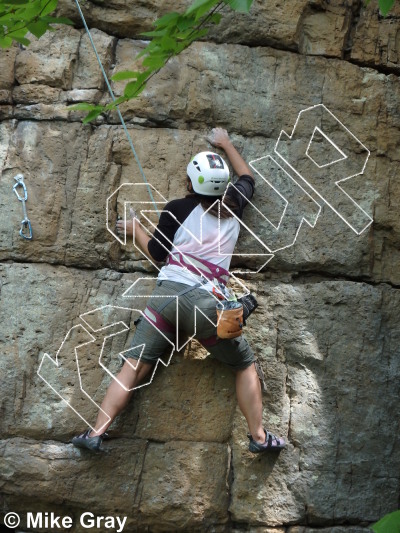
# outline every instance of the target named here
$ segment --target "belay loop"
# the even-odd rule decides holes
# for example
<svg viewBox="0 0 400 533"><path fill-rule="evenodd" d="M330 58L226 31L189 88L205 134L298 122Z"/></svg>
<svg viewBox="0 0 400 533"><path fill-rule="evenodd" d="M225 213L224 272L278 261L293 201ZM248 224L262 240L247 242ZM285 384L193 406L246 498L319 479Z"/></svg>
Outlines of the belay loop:
<svg viewBox="0 0 400 533"><path fill-rule="evenodd" d="M16 195L18 200L22 202L23 214L23 219L21 222L21 227L19 232L20 236L27 240L32 240L33 236L32 228L31 223L27 215L26 204L28 197L27 190L26 186L24 182L24 176L21 174L17 174L14 178L16 182L13 187L13 190ZM18 191L18 187L22 187L22 195L20 195Z"/></svg>

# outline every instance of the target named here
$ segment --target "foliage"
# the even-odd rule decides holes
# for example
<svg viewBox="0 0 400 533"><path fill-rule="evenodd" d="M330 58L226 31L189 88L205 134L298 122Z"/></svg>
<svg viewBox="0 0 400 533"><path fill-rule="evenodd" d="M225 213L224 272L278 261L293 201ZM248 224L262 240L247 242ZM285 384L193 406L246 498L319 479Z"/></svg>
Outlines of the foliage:
<svg viewBox="0 0 400 533"><path fill-rule="evenodd" d="M184 13L170 12L155 21L153 30L142 35L151 39L142 52L138 54L134 61L141 59L139 70L119 72L113 77L113 81L129 80L125 86L122 96L107 106L103 106L86 103L80 103L70 108L87 112L84 123L92 121L103 112L111 110L121 103L136 97L143 91L148 80L162 68L170 58L176 56L189 46L192 42L206 36L212 24L218 24L222 17L220 10L226 6L237 12L248 12L254 0L195 0ZM69 19L62 17L56 17L49 15L57 8L58 0L0 0L0 46L7 48L15 41L23 45L31 44L25 35L29 32L39 38L47 31L53 31L51 24L57 23L66 24L73 24Z"/></svg>
<svg viewBox="0 0 400 533"><path fill-rule="evenodd" d="M376 533L400 533L400 510L391 513L385 516L380 520L376 523L371 526L371 529Z"/></svg>
<svg viewBox="0 0 400 533"><path fill-rule="evenodd" d="M194 41L206 36L211 26L219 23L222 17L221 10L228 5L232 10L240 12L248 12L253 0L195 0L183 14L176 12L170 12L155 21L153 30L142 34L145 38L151 38L146 47L134 58L135 62L141 58L139 70L133 71L122 71L115 74L111 79L115 81L121 81L130 80L126 84L122 95L110 104L104 107L97 105L85 103L72 106L71 109L89 112L82 122L90 122L103 112L113 110L120 104L136 97L143 91L148 81L173 57L178 55Z"/></svg>
<svg viewBox="0 0 400 533"><path fill-rule="evenodd" d="M184 13L170 12L155 21L153 30L143 34L144 37L151 39L141 53L137 55L134 61L141 59L139 70L118 72L112 77L112 81L127 81L121 96L106 106L84 103L80 103L70 108L87 112L84 123L90 122L102 113L116 108L120 104L138 96L144 89L149 79L153 76L173 57L178 55L194 41L206 36L211 26L219 23L222 17L221 10L226 7L239 12L248 12L254 0L194 0ZM30 41L25 37L28 32L39 38L47 31L54 31L52 24L58 23L65 24L73 24L69 19L62 17L57 17L50 15L57 8L58 0L0 0L0 47L7 48L15 41L23 45L29 45ZM393 7L395 0L377 0L381 14L386 16ZM366 5L372 0L365 0Z"/></svg>
<svg viewBox="0 0 400 533"><path fill-rule="evenodd" d="M56 23L67 24L72 24L72 21L64 17L56 17L49 15L57 8L58 0L0 0L0 47L5 48L11 46L14 41L27 46L31 42L25 37L28 32L39 38L47 31L55 31L51 25Z"/></svg>
<svg viewBox="0 0 400 533"><path fill-rule="evenodd" d="M387 15L392 8L395 2L395 0L378 0L379 9L381 13L383 16L387 16ZM367 5L369 4L371 0L365 0L365 4Z"/></svg>

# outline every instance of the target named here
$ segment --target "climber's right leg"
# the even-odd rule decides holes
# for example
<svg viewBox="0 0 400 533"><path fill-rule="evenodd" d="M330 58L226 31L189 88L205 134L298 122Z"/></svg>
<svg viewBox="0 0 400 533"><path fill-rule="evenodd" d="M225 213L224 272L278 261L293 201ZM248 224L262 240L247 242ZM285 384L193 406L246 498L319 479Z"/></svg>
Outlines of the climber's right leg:
<svg viewBox="0 0 400 533"><path fill-rule="evenodd" d="M153 365L132 359L128 359L124 364L120 372L112 381L108 388L97 417L94 431L87 430L81 434L72 439L72 443L77 447L90 449L95 451L99 450L103 439L103 435L116 417L125 408L131 397L134 389L145 377L152 369Z"/></svg>
<svg viewBox="0 0 400 533"><path fill-rule="evenodd" d="M98 436L105 432L116 417L127 405L132 395L134 389L152 369L153 365L132 359L128 359L124 364L120 372L111 383L108 388L96 420L95 430L90 432L89 437Z"/></svg>
<svg viewBox="0 0 400 533"><path fill-rule="evenodd" d="M160 358L164 357L164 361L168 362L173 353L175 347L174 340L175 327L166 322L160 314L152 307L147 306L142 317L137 322L137 327L131 345L127 359L119 373L112 381L108 388L97 417L96 423L93 430L88 430L72 439L72 443L78 447L99 450L106 430L117 416L127 405L135 388L140 385L150 383L154 369ZM155 299L154 307L160 306L164 298Z"/></svg>

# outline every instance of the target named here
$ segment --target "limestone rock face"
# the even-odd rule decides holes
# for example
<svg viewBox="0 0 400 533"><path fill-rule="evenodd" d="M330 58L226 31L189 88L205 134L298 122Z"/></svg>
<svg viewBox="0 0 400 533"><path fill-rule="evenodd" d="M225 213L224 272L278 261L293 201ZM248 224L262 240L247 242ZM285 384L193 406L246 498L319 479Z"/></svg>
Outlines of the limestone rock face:
<svg viewBox="0 0 400 533"><path fill-rule="evenodd" d="M359 3L354 1L332 0L328 2L323 0L296 0L289 2L274 2L270 0L255 0L250 14L231 14L227 7L221 10L225 18L218 27L211 30L210 35L213 40L220 42L229 42L284 47L299 51L306 54L342 57L347 45L347 38ZM116 35L139 39L141 33L152 29L152 23L155 19L172 10L182 12L190 5L190 1L166 2L156 1L146 2L121 0L104 5L94 2L82 4L82 10L86 19L91 26ZM74 3L70 0L61 0L59 4L60 13L80 22Z"/></svg>
<svg viewBox="0 0 400 533"><path fill-rule="evenodd" d="M229 457L226 445L199 443L152 444L136 439L121 439L108 447L107 452L96 456L80 454L71 444L67 445L52 441L40 443L34 440L14 438L0 444L3 493L7 493L6 503L15 509L27 506L31 512L39 512L45 505L49 513L53 512L60 516L72 516L79 524L73 530L82 533L89 528L81 526L76 518L87 512L95 515L126 517L125 530L145 529L155 523L157 531L173 531L176 523L184 523L193 531L202 531L204 525L224 522L227 518L225 510L228 504L228 494L226 476ZM214 476L201 475L206 468L213 468ZM20 485L24 484L24 494L21 499ZM108 471L108 476L98 474L104 470ZM107 494L105 507L103 498ZM21 525L26 527L25 519ZM22 453L24 460L19 460Z"/></svg>
<svg viewBox="0 0 400 533"><path fill-rule="evenodd" d="M70 109L75 102L110 102L110 95L73 1L60 0L58 11L76 21L75 27L61 27L25 48L17 46L0 51L0 325L0 517L10 511L21 514L21 530L27 530L26 512L45 512L74 517L72 533L87 531L78 521L81 513L126 517L125 531L253 532L258 533L365 533L370 524L398 507L400 457L398 420L400 320L400 184L399 180L400 94L398 75L398 5L387 19L378 16L376 4L337 0L255 1L250 14L225 13L220 26L172 61L150 81L140 98L121 106L130 140L115 113L103 115L90 125L81 125L82 113ZM135 208L144 227L151 232L166 201L186 195L186 165L191 155L211 147L204 138L214 125L225 127L255 174L256 194L246 209L232 266L238 292L246 287L257 295L259 306L244 331L266 375L267 391L263 397L265 427L288 440L287 450L275 455L253 455L248 451L247 424L236 404L234 371L211 359L194 339L178 353L172 345L142 388L135 391L127 409L115 420L101 455L74 449L69 440L94 420L107 387L120 369L159 269L114 231L116 220ZM144 45L139 33L150 29L153 20L168 11L183 11L191 2L117 1L86 2L82 6L107 75L136 67L135 58ZM17 173L24 175L28 196L26 208L34 232L31 242L20 237L22 205L12 191ZM116 96L124 84L112 83Z"/></svg>
<svg viewBox="0 0 400 533"><path fill-rule="evenodd" d="M268 523L291 522L302 522L307 515L312 524L333 523L346 517L356 524L362 516L366 521L393 497L390 507L396 507L398 480L394 478L382 487L379 472L390 478L393 464L392 447L397 448L397 436L386 436L387 446L372 442L367 446L359 442L366 437L363 428L368 427L370 434L379 433L381 427L393 427L390 404L395 405L399 387L389 378L390 384L379 399L374 394L391 372L392 365L399 366L386 351L383 339L398 335L397 318L389 318L398 300L397 292L384 285L378 294L373 286L348 282L322 282L298 285L264 284L265 297L259 298L264 308L257 334L252 336L252 345L260 351L267 338L270 349L264 349L264 363L270 389L266 404L265 420L279 434L288 434L292 446L279 459L268 457L253 457L245 453L237 453L244 445L245 425L241 416L237 417L234 434L236 438L233 447L233 469L235 473L232 494L231 512L238 521L244 521L253 497L247 492L246 479L251 479L253 489L263 504L256 508L251 522L265 521L264 513L268 515ZM349 491L348 482L351 477L359 490ZM373 486L377 475L375 488L369 498L367 486ZM373 459L379 455L379 463ZM268 483L264 478L268 471ZM286 504L292 498L292 506Z"/></svg>
<svg viewBox="0 0 400 533"><path fill-rule="evenodd" d="M398 73L400 66L400 56L399 25L400 9L399 5L395 3L393 8L387 18L379 17L376 4L372 3L361 12L360 19L356 27L353 45L351 51L351 57L354 61L373 66L379 66L390 69Z"/></svg>
<svg viewBox="0 0 400 533"><path fill-rule="evenodd" d="M352 140L355 150L361 143L372 151L361 175L367 155L362 153L355 168L333 169L316 176L326 192L320 198L302 181L305 192L288 182L286 162L295 166L304 154L295 151L291 161L284 156L285 143L280 143L281 157L275 153L275 162L265 160L256 164L258 193L253 206L260 211L267 200L274 211L274 224L279 224L285 201L275 191L286 193L308 202L307 215L294 247L286 247L294 241L297 227L293 227L283 239L273 233L268 219L261 227L257 210L248 208L245 222L251 232L243 231L239 252L269 253L254 237L255 231L271 250L280 250L269 265L273 268L317 270L321 267L334 274L358 275L399 284L399 238L397 161L399 89L396 76L386 76L339 61L306 58L266 48L253 49L231 45L194 44L192 53L186 52L151 81L140 99L123 106L124 116L133 123L128 130L140 154L140 163L151 184L161 193L160 208L167 195L182 195L181 169L186 166L186 153L207 148L203 138L208 129L202 117L209 116L232 131L241 131L234 139L249 161L273 155L281 129L290 134L301 111L322 101L342 124L339 141L342 147ZM14 87L13 96L17 104L12 110L18 122L2 122L3 136L10 139L2 146L5 175L24 172L29 190L28 204L36 230L37 245L19 241L13 246L11 238L20 217L20 205L15 200L12 205L15 218L4 225L2 257L18 258L21 245L35 260L60 261L62 256L68 264L95 266L113 264L120 252L111 234L107 234L103 223L106 200L120 184L142 181L141 173L122 128L105 124L96 131L76 123L79 113L68 111L68 103L102 94L100 77L84 83L85 89L76 89L83 72L96 72L97 62L91 63L85 37L79 38L79 31L68 28L59 31L64 43L72 33L75 43L80 39L79 54L85 67L75 67L71 90L42 85L43 80ZM120 40L116 48L114 71L132 67L131 60L140 48L133 41ZM31 172L40 168L40 178L52 192L49 206L37 210L38 180L32 181ZM354 232L341 216L326 205L334 195L337 205L346 200L349 218L360 217ZM329 190L329 184L343 179L343 172L359 174L346 182L343 193ZM327 117L311 113L304 132L304 144L313 134L314 120L324 121ZM361 210L374 216L376 223L360 236L356 233L369 221ZM94 36L104 48L105 65L110 44L99 31ZM72 72L71 62L66 55L62 72ZM7 202L8 184L2 180L3 201ZM257 269L263 264L261 257L249 259ZM240 75L242 63L250 65L246 77ZM166 128L142 128L155 123L165 124ZM287 105L292 91L296 91L296 100ZM310 172L303 164L303 174L308 181ZM228 83L232 75L237 79L234 87ZM189 120L192 130L181 130ZM69 223L72 211L80 214ZM340 106L336 104L337 93L341 95ZM47 153L58 153L56 158L49 158ZM94 244L87 250L88 239ZM348 202L345 192L354 200ZM167 158L172 150L175 158Z"/></svg>
<svg viewBox="0 0 400 533"><path fill-rule="evenodd" d="M2 297L11 304L1 318L6 336L1 340L10 346L2 360L2 388L4 392L2 425L3 445L3 489L8 507L13 507L21 483L26 503L31 497L58 506L57 496L49 500L47 494L52 477L46 465L56 447L64 458L63 476L84 474L90 485L98 486L92 498L98 500L93 512L110 513L119 506L120 485L113 480L127 474L123 487L133 500L128 514L134 524L153 525L165 532L187 519L189 505L191 528L200 528L206 523L226 523L228 510L234 522L271 525L308 520L315 525L349 519L355 522L372 521L377 515L396 506L399 484L391 473L400 467L394 416L399 393L397 346L399 329L396 311L400 303L396 289L346 281L295 282L259 281L254 285L260 304L246 334L262 363L267 379L264 420L271 431L288 436L290 446L278 456L252 456L246 449L246 425L240 412L235 413L232 372L214 361L193 359L193 351L174 355L169 368L159 368L151 384L137 392L130 407L116 423L110 435L121 438L104 443L111 463L101 465L108 474L100 477L88 456L63 443L84 424L55 392L68 399L70 405L91 419L97 413L79 393L73 347L86 341L82 331L85 321L123 319L130 325L137 314L94 314L90 320L86 314L105 305L128 308L124 292L138 277L107 270L88 272L42 264L32 268L14 264L3 268ZM89 348L78 351L82 383L86 392L99 403L111 378L97 362L103 341L99 336ZM102 363L115 375L122 360L116 355L129 345L130 331L121 331L106 348ZM65 341L67 346L59 354L60 371L44 362L39 372L54 389L50 389L36 373L45 352L53 358L70 327L80 325ZM50 448L35 467L29 458L42 438ZM80 496L67 496L69 507L78 513ZM151 283L136 291L143 305ZM143 459L126 451L131 449L131 443L142 448ZM14 458L24 450L29 455L22 463ZM129 453L135 465L125 461L122 453ZM141 499L135 496L139 477ZM107 501L100 502L102 491L107 491ZM177 508L175 489L182 495ZM33 485L23 483L24 479L37 480ZM31 305L23 303L29 291ZM380 434L379 440L371 440L370 434ZM141 519L134 519L139 505ZM352 482L361 490L352 491ZM29 445L21 437L33 439Z"/></svg>
<svg viewBox="0 0 400 533"><path fill-rule="evenodd" d="M60 87L64 89L70 88L72 84L72 66L77 62L80 37L79 33L71 28L65 28L62 34L55 35L50 33L46 35L42 41L37 40L29 47L25 50L21 50L17 57L15 67L15 79L19 84L32 83L39 83L53 87Z"/></svg>

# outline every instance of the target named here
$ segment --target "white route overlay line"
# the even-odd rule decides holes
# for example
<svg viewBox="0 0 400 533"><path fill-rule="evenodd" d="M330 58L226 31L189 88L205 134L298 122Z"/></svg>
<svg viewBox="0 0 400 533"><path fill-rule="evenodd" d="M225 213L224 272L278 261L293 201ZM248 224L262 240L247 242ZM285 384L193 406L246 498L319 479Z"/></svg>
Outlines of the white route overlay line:
<svg viewBox="0 0 400 533"><path fill-rule="evenodd" d="M124 390L128 391L138 389L151 383L153 379L159 363L168 366L174 352L175 346L160 330L153 325L157 330L168 342L172 346L170 355L167 364L160 359L158 359L153 369L149 382L137 386L130 389L124 386L110 370L103 364L102 359L105 344L109 338L120 334L131 329L124 321L115 321L103 327L95 329L89 323L85 317L103 309L119 309L129 311L135 311L140 313L144 319L146 317L141 310L125 307L109 305L105 305L94 309L86 313L82 313L79 317L86 325L92 331L96 333L120 325L124 328L120 330L104 337L99 357L99 364ZM96 341L96 337L91 334L85 326L79 324L72 327L67 333L54 359L49 354L45 353L42 358L37 374L93 431L95 428L86 419L83 415L76 410L71 403L62 396L47 380L41 373L42 366L45 360L48 360L58 368L61 368L58 359L59 354L71 332L77 328L82 329L92 339L74 347L75 358L78 375L80 389L99 411L103 412L109 418L103 425L95 430L99 431L106 425L111 418L92 398L83 387L80 367L79 362L78 349L91 344ZM138 362L142 355L145 345L140 345L133 347L133 346L119 353L122 359L126 361L133 369L137 368L129 362L123 354L132 350L138 347L143 346Z"/></svg>
<svg viewBox="0 0 400 533"><path fill-rule="evenodd" d="M107 199L106 202L106 228L119 243L125 246L126 244L126 230L124 231L123 240L120 239L119 235L114 232L110 227L109 204L113 197L118 194L121 189L125 187L132 187L147 188L146 183L129 182L121 184ZM138 206L160 204L160 206L165 205L168 201L152 184L148 184L151 188L162 199L154 202L150 201L146 201L138 200L140 201L130 200L124 202L124 223L127 219L127 209L128 205L140 205Z"/></svg>
<svg viewBox="0 0 400 533"><path fill-rule="evenodd" d="M312 137L311 137L307 147L306 154L313 163L320 168L328 167L340 161L347 159L348 157L321 129L317 126L315 126ZM319 132L336 150L343 156L339 158L323 165L319 165L309 154L309 150L314 138L316 132Z"/></svg>
<svg viewBox="0 0 400 533"><path fill-rule="evenodd" d="M179 352L196 336L197 330L197 312L199 312L216 328L218 324L209 319L196 305L193 311L195 313L194 322L194 332L181 346L179 342L179 317L178 296L170 296L176 299L176 340L175 349ZM203 218L217 201L220 210L220 201L216 200L201 216L200 225L200 236L198 237L189 230L183 227L172 213L168 211L163 211L169 214L179 225L184 230L200 245L203 241ZM129 291L138 284L142 280L155 278L139 278L123 293L123 297L128 298L149 298L152 294L142 295L128 295ZM202 276L201 270L195 265L191 257L185 254L180 248L175 246L174 250L182 255L186 261L196 270L199 276ZM155 212L152 210L141 209L140 214L155 230L157 226L147 215ZM266 248L265 244L232 212L230 211L236 220L241 224ZM272 254L236 254L239 255L265 255L269 257L268 261L257 270L257 272L275 256ZM249 294L249 289L235 276L232 277L245 289L245 294ZM186 269L186 273L192 277L194 282L199 281L192 272ZM135 244L135 237L133 234L133 246L143 255L142 250ZM127 200L124 204L124 213L127 214L127 204L133 203ZM169 245L173 246L173 242L164 235L164 239L167 241ZM159 267L149 258L150 263L159 271ZM218 217L218 233L220 236L220 217ZM150 233L143 224L139 220L139 223L146 232ZM227 254L220 254L220 240L218 246L219 255L226 256ZM153 297L165 299L167 296L153 296ZM126 243L126 229L124 232L124 243ZM109 200L115 193L107 199L107 206ZM217 303L218 299L211 293ZM160 244L168 251L169 251L161 242ZM209 282L217 289L212 281ZM154 328L159 330L153 323ZM223 313L221 313L219 320L220 320Z"/></svg>
<svg viewBox="0 0 400 533"><path fill-rule="evenodd" d="M195 315L194 320L194 333L182 346L178 348L179 326L178 296L170 296L176 300L176 342L174 343L164 335L162 331L149 321L153 328L165 338L172 347L167 363L158 358L148 383L141 384L128 390L107 367L102 361L104 350L107 340L130 329L124 321L117 321L100 328L94 329L89 323L85 317L107 308L138 312L142 318L146 319L144 312L138 309L111 305L102 306L80 315L80 319L95 333L120 325L124 326L122 330L104 336L99 357L99 365L126 391L134 390L147 385L152 382L159 363L166 367L169 365L174 351L179 351L186 346L188 342L196 336L197 327L197 312L201 313L212 325L217 325L211 320L196 306L193 311ZM286 171L277 161L270 156L265 156L248 163L257 173L285 202L285 206L277 227L248 199L248 203L275 229L279 230L290 202L252 165L266 157L270 157L285 173L319 208L313 224L303 217L297 229L293 242L285 246L273 250L266 244L224 204L222 198L222 204L238 221L269 253L263 254L231 254L237 256L266 256L270 258L255 272L259 272L274 256L274 253L292 246L296 241L304 221L314 229L322 208ZM316 126L307 148L306 154L312 162L320 168L330 165L348 157ZM90 401L110 419L110 418L83 388L78 353L78 349L93 343L96 339L83 325L79 324L69 330L56 354L55 361L46 352L41 361L37 374L93 431L94 428L88 422L41 374L42 366L45 360L49 360L60 369L58 356L71 332L76 328L82 328L91 339L74 347L75 356L80 388ZM363 173L370 154L369 150L322 104L317 104L300 112L298 116L290 137L282 130L274 149L275 153L321 198L325 201L344 222L358 234L363 232L358 233L296 170L277 150L278 144L283 134L292 139L302 112L321 106L333 116L360 144L369 153L361 172L334 182L370 220L370 224L374 220L340 187L339 183ZM323 135L343 157L324 165L318 165L308 152L316 131ZM123 183L107 198L106 209L106 228L120 244L126 245L126 228L122 239L110 228L109 215L109 203L118 192L124 187L147 187L142 183ZM158 279L150 276L139 278L124 291L122 298L149 298L152 294L140 295L132 295L128 293L143 280ZM122 351L118 355L134 369L137 368L123 355L137 348L142 348L137 362L141 359L145 346L141 344ZM151 201L132 201L124 201L124 221L127 221L127 205L155 205ZM229 273L244 290L246 295L251 291L233 274L253 272L248 270L236 270ZM157 227L146 214L156 212L152 210L140 209L141 216L154 228ZM202 219L206 212L201 216L200 229L200 239L184 228L195 240L201 245L203 228ZM133 243L135 248L159 271L158 265L145 255L135 243L133 234ZM162 199L155 204L165 205L167 201L164 197L154 186L149 185ZM181 254L201 275L201 273L186 254L175 247L176 252ZM218 255L229 255L221 253L221 244L219 240L218 245ZM218 234L220 237L220 216L218 216ZM149 230L139 221L143 229L149 234ZM241 192L231 183L232 187L243 196ZM192 275L194 280L198 281L192 272L186 271ZM169 297L159 295L158 298L165 299ZM220 210L221 205L220 201L216 199ZM173 244L164 236L168 243ZM211 293L215 300L219 300Z"/></svg>
<svg viewBox="0 0 400 533"><path fill-rule="evenodd" d="M306 183L308 187L316 193L357 235L361 235L371 224L373 222L373 218L340 186L340 184L356 176L363 174L370 156L370 151L344 124L323 104L316 104L305 109L299 112L294 126L292 130L292 134L290 136L282 129L274 148L274 152L287 164L298 177ZM357 231L331 204L330 202L319 193L317 189L312 186L293 166L284 156L279 153L278 149L278 145L283 135L285 135L288 139L292 139L295 133L299 121L302 114L318 107L321 107L329 113L341 126L345 130L365 149L368 154L361 171L336 181L335 184L351 201L357 208L365 214L369 221L361 231ZM306 156L320 168L326 167L331 165L335 162L337 162L348 158L346 156L328 164L320 166L312 159L308 153L315 132L315 128L313 135L308 145ZM340 153L344 154L341 149L318 128L318 129Z"/></svg>
<svg viewBox="0 0 400 533"><path fill-rule="evenodd" d="M220 239L217 244L218 248L218 255L224 257L228 255L233 255L242 257L265 256L269 259L255 272L257 272L267 264L275 255L269 253L229 254L221 253ZM210 208L201 216L200 227L200 238L198 238L189 230L180 224L181 229L187 232L197 243L201 245L203 241L202 237L203 223L202 221L204 217L212 207L211 205ZM229 208L224 205L228 211L232 213L233 217L237 220L241 226L245 227L264 248L268 248L257 236L254 232L247 227ZM175 253L180 253L191 266L197 270L199 276L201 276L201 272L193 262L192 258L186 255L178 246L174 246ZM151 225L154 229L157 227L145 214L154 212L149 210L141 210L140 213ZM173 242L164 235L165 240L172 246ZM218 218L218 234L220 237L220 218ZM169 215L176 221L179 223L174 215L168 211ZM141 250L134 243L135 249ZM219 200L216 201L219 202L219 210L221 205ZM193 281L198 281L195 277Z"/></svg>
<svg viewBox="0 0 400 533"><path fill-rule="evenodd" d="M154 295L150 294L142 295L133 295L127 294L130 290L134 288L137 283L142 279L148 280L150 278L139 278L125 291L123 297L128 298L145 298L147 299L151 297L153 298L165 300L170 298L170 304L175 298L176 306L176 325L174 349L179 352L196 336L197 328L197 312L201 313L215 328L219 322L215 323L208 317L196 306L194 307L193 312L195 313L194 320L194 331L192 335L181 345L179 342L179 308L178 304L179 298L177 295ZM157 326L151 323L154 328L161 333L162 333L157 327ZM172 355L165 366L169 365ZM213 296L217 301L219 300Z"/></svg>
<svg viewBox="0 0 400 533"><path fill-rule="evenodd" d="M177 252L182 254L185 259L197 272L198 276L202 276L202 274L198 267L192 262L191 258L181 251L179 247L176 247ZM137 250L154 266L156 270L160 271L159 267L152 259L147 257L139 247L135 243L135 237L133 234L133 247ZM148 213L156 213L152 210L140 210L140 213L145 220L155 229L157 226L154 222L145 215ZM202 222L200 227L201 235L198 239L192 232L185 228L182 228L196 241L200 244L202 243ZM237 281L244 290L244 293L240 296L250 294L249 289L244 285L242 281L237 278L231 273L232 277ZM186 273L192 277L194 282L198 282L199 281L191 271L185 269ZM148 229L139 221L138 221L143 230L144 230L151 235ZM126 206L133 202L127 201L124 204L124 212L127 213ZM164 244L157 240L158 243L169 253L169 249L164 246ZM165 240L172 246L173 242L164 235ZM171 217L175 220L177 219L171 212L167 211ZM139 278L142 279L158 279L156 278L148 277L146 278ZM124 241L126 241L126 229L124 232ZM125 291L122 297L129 297L125 294L129 291ZM208 281L216 288L212 281ZM132 298L136 296L128 296ZM213 208L211 205L209 209ZM182 348L176 349L178 351ZM148 298L151 295L147 295ZM206 214L205 212L202 217Z"/></svg>
<svg viewBox="0 0 400 533"><path fill-rule="evenodd" d="M109 214L109 204L111 200L118 192L123 187L144 187L142 183L129 182L121 185L107 198L106 209L106 213L107 221L106 225L107 229L120 244L127 245L126 233L125 229L122 240L110 227ZM241 220L228 208L224 204L224 207L230 211L235 219L265 248L268 249L267 245ZM258 273L274 256L274 254L268 253L234 254L233 255L240 257L264 256L269 258L266 262L257 269L254 273ZM127 219L127 207L130 205L136 205L143 206L143 204L152 205L150 201L146 202L130 200L124 202L124 219L125 223ZM146 213L155 213L155 211L150 209L140 209L139 212L148 223L155 229L158 226L152 222L146 215ZM144 254L140 248L135 243L134 234L133 237L133 245L159 272L160 268L151 258ZM200 228L200 238L198 238L180 224L179 225L192 236L193 239L200 244L202 243L202 222ZM155 187L151 186L154 191L163 199L156 204L164 204L168 202ZM175 250L185 256L185 260L195 267L190 260L177 246ZM150 235L149 230L139 221L143 230ZM218 243L218 255L224 256L228 255L220 253L220 243ZM218 217L218 231L220 235L220 217ZM176 221L176 217L170 212L167 213ZM213 205L218 202L220 210L221 201L217 199ZM202 218L213 207L211 206L202 216ZM165 240L172 244L172 242L164 235ZM258 209L250 202L248 203L258 211ZM242 273L242 271L235 270L234 273ZM243 271L244 274L250 271Z"/></svg>
<svg viewBox="0 0 400 533"><path fill-rule="evenodd" d="M96 340L89 332L89 331L80 324L78 324L70 329L66 335L58 351L57 352L54 361L49 354L45 353L42 358L37 373L39 376L53 391L58 396L84 421L84 423L91 427L92 431L94 429L90 424L71 404L71 403L62 396L46 379L41 373L41 369L43 364L45 360L49 361L58 368L60 368L58 360L58 356L64 344L71 332L76 328L80 328L84 329L89 336L92 337L92 340L76 346L74 347L75 357L77 364L80 388L82 391L94 405L108 417L108 421L104 424L106 424L111 418L92 398L82 387L81 378L78 364L78 360L77 349L92 343Z"/></svg>
<svg viewBox="0 0 400 533"><path fill-rule="evenodd" d="M133 311L139 312L143 319L146 319L144 312L138 309L112 305L104 305L87 312L80 315L81 320L94 332L99 332L112 327L118 324L123 324L124 329L116 333L104 337L102 346L99 357L99 365L114 379L119 383L124 390L128 391L135 390L150 383L139 385L130 389L124 386L108 368L101 361L103 354L105 344L107 339L131 329L131 328L122 321L117 321L100 328L94 329L84 317L95 313L104 309L118 309L132 312ZM166 364L161 360L159 358L151 375L150 384L152 381L159 362L161 362L165 367L169 365L175 346L165 335L164 333L152 324L153 326L173 347L167 364ZM126 350L118 354L124 360L136 371L137 366L130 363L122 354L131 351L136 348L143 346L139 359L137 361L139 362L143 353L145 345L139 345L137 346L132 346ZM147 278L139 278L142 279L149 279Z"/></svg>
<svg viewBox="0 0 400 533"><path fill-rule="evenodd" d="M290 247L294 245L297 239L297 237L304 222L305 223L312 228L314 228L321 212L321 206L291 177L280 164L270 156L268 155L249 162L251 167L263 180L267 182L270 187L275 190L285 203L285 207L277 227L248 199L248 202L259 214L263 218L277 230L279 230L287 210L289 202L253 165L255 163L266 158L272 159L298 187L308 196L311 201L315 203L318 208L318 213L313 224L309 222L306 218L302 217L301 221L296 232L294 240L289 244L280 248L272 249L262 241L243 223L247 230L269 250L273 255L269 260L273 258L276 252ZM231 186L243 197L245 198L243 194L232 184ZM265 255L263 254L242 254L245 255ZM229 208L225 206L231 213L233 212ZM256 272L259 272L264 265ZM235 255L243 255L241 254L232 254Z"/></svg>

